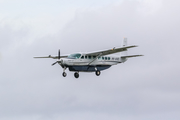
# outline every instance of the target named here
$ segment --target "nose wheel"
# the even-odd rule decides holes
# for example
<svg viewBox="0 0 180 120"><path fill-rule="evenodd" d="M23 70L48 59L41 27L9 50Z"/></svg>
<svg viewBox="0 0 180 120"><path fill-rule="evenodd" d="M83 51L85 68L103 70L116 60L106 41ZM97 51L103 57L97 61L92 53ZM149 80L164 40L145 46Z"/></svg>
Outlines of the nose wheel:
<svg viewBox="0 0 180 120"><path fill-rule="evenodd" d="M68 75L66 74L68 73L64 72L62 73L63 77L66 77Z"/></svg>
<svg viewBox="0 0 180 120"><path fill-rule="evenodd" d="M102 73L98 70L96 72L97 77L98 76Z"/></svg>
<svg viewBox="0 0 180 120"><path fill-rule="evenodd" d="M75 72L74 75L75 78L79 78L79 73L77 72Z"/></svg>

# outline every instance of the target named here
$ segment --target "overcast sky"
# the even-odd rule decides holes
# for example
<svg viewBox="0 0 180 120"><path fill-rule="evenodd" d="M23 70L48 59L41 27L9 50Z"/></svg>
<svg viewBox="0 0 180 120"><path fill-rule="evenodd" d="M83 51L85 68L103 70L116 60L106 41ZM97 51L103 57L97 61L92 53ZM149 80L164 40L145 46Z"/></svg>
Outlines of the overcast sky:
<svg viewBox="0 0 180 120"><path fill-rule="evenodd" d="M0 119L3 120L121 120L180 120L180 67L179 63L180 57L179 50L180 52L180 12L180 1L176 0L81 0L0 0ZM131 58L125 63L114 66L107 70L101 72L101 75L97 77L94 73L80 73L79 79L75 79L73 73L67 70L67 77L63 79L62 74L63 70L59 65L51 66L55 61L52 59L33 59L34 56L56 55L58 50L61 49L61 54L66 54L78 52L88 52L111 48L120 46L124 36L127 37L129 45L139 45L138 48L129 49L129 54L142 54L146 56L135 58Z"/></svg>

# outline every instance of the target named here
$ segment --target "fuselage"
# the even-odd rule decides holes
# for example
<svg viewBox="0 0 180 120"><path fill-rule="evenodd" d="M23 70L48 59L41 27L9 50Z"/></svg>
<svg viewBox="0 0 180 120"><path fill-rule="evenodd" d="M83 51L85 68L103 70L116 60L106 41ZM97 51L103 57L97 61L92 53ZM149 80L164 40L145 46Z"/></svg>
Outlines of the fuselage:
<svg viewBox="0 0 180 120"><path fill-rule="evenodd" d="M84 54L76 53L77 54L72 54L70 55L66 58L62 58L60 63L59 61L60 66L61 65L62 67L62 65L69 68L70 71L93 72L98 70L101 71L109 68L113 65L118 65L116 64L122 63L126 61L127 60L120 57L114 56L102 56L100 57L96 56L92 56Z"/></svg>

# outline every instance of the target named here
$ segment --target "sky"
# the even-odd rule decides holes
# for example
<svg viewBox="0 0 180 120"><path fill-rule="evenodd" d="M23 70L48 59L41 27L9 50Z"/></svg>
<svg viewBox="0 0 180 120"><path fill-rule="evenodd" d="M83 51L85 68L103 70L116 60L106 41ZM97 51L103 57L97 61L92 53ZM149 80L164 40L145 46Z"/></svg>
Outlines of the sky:
<svg viewBox="0 0 180 120"><path fill-rule="evenodd" d="M176 0L90 0L75 0L0 0L0 120L7 120L81 120L121 120L119 119L128 120L180 120L180 77L179 73L180 69L179 61L180 57L179 53L180 49L179 45L180 43L180 20L179 7L180 1ZM124 63L113 66L109 69L101 72L101 75L97 77L94 73L80 73L79 79L75 79L73 73L66 70L67 74L66 79L62 75L63 69L58 65L50 66L56 61L52 59L34 59L35 56L57 55L58 49L60 49L62 55L78 52L88 52L120 47L123 37L128 37L128 45L138 45L139 47L128 50L129 55L138 54L143 54L143 57L133 58Z"/></svg>

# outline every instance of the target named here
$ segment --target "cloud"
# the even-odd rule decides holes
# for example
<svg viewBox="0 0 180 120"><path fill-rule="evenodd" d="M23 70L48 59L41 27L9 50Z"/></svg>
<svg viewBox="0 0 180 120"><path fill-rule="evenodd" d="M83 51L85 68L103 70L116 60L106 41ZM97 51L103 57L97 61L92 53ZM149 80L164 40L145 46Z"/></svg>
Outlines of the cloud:
<svg viewBox="0 0 180 120"><path fill-rule="evenodd" d="M0 65L0 97L0 111L2 115L0 116L2 120L15 119L55 120L60 119L66 120L73 119L112 119L116 120L123 119L127 120L130 119L165 119L178 118L180 97L178 95L180 91L179 86L179 72L178 60L180 57L178 53L179 49L178 33L179 29L179 16L178 12L179 8L176 1L172 1L165 0L150 3L138 1L125 1L120 4L107 6L99 9L89 10L77 10L74 19L62 26L60 31L56 34L47 33L37 37L33 32L29 26L25 26L16 31L10 27L12 26L0 27L1 51L3 54L3 60ZM34 56L41 56L52 54L57 54L57 50L60 48L63 54L71 53L81 51L91 51L105 49L116 46L120 46L122 40L124 36L128 37L129 44L139 44L138 48L129 50L130 54L143 54L146 56L139 58L129 59L126 63L115 66L108 70L102 72L101 76L96 77L94 73L80 73L80 77L78 80L73 77L73 73L67 71L68 75L66 79L62 77L62 69L58 65L51 67L54 60L44 59L33 59ZM147 12L141 12L140 9L147 9ZM29 43L29 37L35 39ZM51 27L59 26L58 22ZM53 24L47 22L50 26Z"/></svg>

